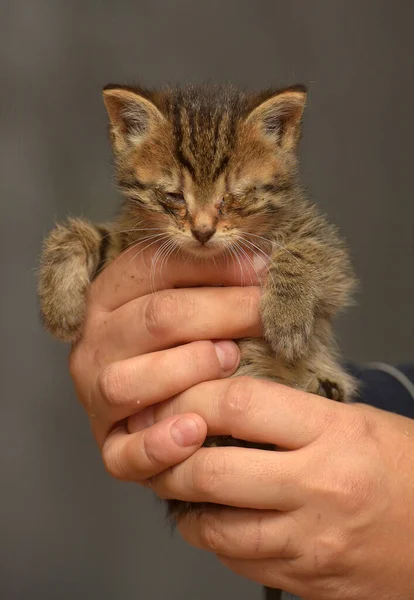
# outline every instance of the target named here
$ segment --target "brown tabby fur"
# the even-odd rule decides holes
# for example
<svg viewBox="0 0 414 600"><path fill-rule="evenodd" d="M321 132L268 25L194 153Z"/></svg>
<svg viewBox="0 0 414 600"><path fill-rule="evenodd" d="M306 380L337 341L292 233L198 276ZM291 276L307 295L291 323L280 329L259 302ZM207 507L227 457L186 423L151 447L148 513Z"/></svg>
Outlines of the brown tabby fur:
<svg viewBox="0 0 414 600"><path fill-rule="evenodd" d="M192 87L154 91L109 85L104 91L104 100L108 111L118 184L125 197L121 213L114 223L99 227L77 219L56 227L45 241L40 270L39 295L44 323L51 333L62 340L75 341L81 335L85 309L85 292L99 270L132 244L149 239L156 227L183 252L203 260L225 251L235 254L262 251L271 258L260 307L265 339L246 339L239 342L243 358L237 374L261 377L344 401L350 398L354 390L354 382L339 365L331 324L333 316L349 302L354 280L346 249L336 230L306 197L299 184L296 152L306 95L303 86L246 94L231 87ZM230 438L208 438L206 445L249 444ZM181 503L171 503L171 511L178 515L190 507Z"/></svg>

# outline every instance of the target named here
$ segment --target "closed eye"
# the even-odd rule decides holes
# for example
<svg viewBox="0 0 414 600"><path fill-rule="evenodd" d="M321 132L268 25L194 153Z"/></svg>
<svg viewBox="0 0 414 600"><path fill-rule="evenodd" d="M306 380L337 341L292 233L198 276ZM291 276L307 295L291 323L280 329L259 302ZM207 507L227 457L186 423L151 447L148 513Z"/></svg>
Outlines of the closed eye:
<svg viewBox="0 0 414 600"><path fill-rule="evenodd" d="M178 193L168 193L163 196L162 201L163 202L171 207L176 206L181 208L185 204L185 200L183 195Z"/></svg>
<svg viewBox="0 0 414 600"><path fill-rule="evenodd" d="M167 212L177 217L184 218L187 214L187 207L185 199L183 195L179 193L168 193L164 192L158 195L158 200L166 212Z"/></svg>

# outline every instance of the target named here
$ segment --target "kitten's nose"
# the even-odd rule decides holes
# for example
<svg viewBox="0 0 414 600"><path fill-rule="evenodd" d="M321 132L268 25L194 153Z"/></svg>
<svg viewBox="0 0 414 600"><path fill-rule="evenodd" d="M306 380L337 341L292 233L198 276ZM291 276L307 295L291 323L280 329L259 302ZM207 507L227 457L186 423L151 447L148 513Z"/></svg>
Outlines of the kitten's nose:
<svg viewBox="0 0 414 600"><path fill-rule="evenodd" d="M204 226L202 226L197 229L193 229L191 230L192 234L196 240L198 240L200 243L205 244L210 240L217 230L207 225Z"/></svg>

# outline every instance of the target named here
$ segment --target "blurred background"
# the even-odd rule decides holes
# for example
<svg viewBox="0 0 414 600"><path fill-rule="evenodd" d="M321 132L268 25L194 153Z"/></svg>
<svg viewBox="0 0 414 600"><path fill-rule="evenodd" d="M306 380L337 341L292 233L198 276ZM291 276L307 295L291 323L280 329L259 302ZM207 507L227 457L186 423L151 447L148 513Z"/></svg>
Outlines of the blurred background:
<svg viewBox="0 0 414 600"><path fill-rule="evenodd" d="M412 144L414 129L413 4L381 0L121 0L2 0L0 7L0 93L1 337L2 341L0 423L0 598L5 600L34 598L53 599L221 599L254 600L261 597L261 587L230 574L211 556L188 547L165 525L163 507L148 493L137 486L112 481L104 472L85 417L76 401L67 369L67 348L42 333L38 318L35 271L41 240L55 222L70 213L98 220L110 217L118 202L112 179L106 115L101 97L101 87L109 82L154 85L187 81L228 81L254 87L304 82L310 89L302 146L303 179L311 194L348 239L361 282L358 305L338 322L339 337L347 358L359 361L376 360L395 362L414 359L413 281L413 243Z"/></svg>

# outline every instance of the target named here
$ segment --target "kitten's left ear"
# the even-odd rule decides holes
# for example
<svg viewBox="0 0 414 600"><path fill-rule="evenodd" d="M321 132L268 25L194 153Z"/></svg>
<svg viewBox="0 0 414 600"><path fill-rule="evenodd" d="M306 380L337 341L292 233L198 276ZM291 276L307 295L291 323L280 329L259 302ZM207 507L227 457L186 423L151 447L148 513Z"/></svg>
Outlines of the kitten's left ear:
<svg viewBox="0 0 414 600"><path fill-rule="evenodd" d="M277 143L281 147L288 150L294 150L300 138L302 115L305 107L307 92L304 86L298 85L281 91L277 91L269 95L254 108L247 117L246 122L259 127L263 135Z"/></svg>

